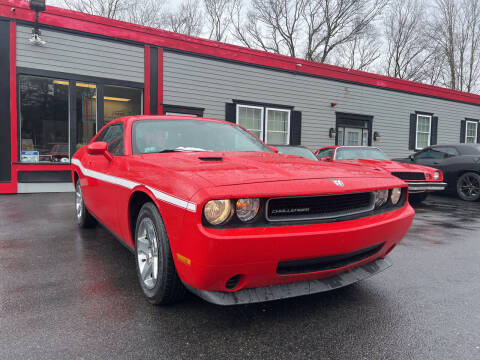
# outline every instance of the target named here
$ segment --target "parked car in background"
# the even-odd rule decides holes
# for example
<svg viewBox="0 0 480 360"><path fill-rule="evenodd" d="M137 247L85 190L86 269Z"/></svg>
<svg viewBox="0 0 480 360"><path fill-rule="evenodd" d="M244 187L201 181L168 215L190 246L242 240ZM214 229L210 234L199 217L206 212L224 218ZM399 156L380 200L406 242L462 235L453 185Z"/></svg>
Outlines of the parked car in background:
<svg viewBox="0 0 480 360"><path fill-rule="evenodd" d="M380 149L376 147L358 146L328 146L317 150L315 154L320 160L329 161L339 161L371 166L383 169L392 175L403 180L408 184L409 190L409 200L413 203L419 203L426 199L429 192L444 190L447 184L443 182L443 176L442 172L434 168L412 164L407 164L393 161Z"/></svg>
<svg viewBox="0 0 480 360"><path fill-rule="evenodd" d="M145 297L153 304L168 304L182 299L186 288L210 302L227 305L271 300L320 292L342 287L371 276L390 266L386 257L408 232L415 212L407 202L407 184L383 172L351 165L316 162L299 157L279 155L254 136L237 125L219 120L174 116L138 116L118 119L108 123L88 144L77 151L72 160L72 177L76 190L76 217L80 227L90 227L99 221L121 240L134 253L138 278Z"/></svg>
<svg viewBox="0 0 480 360"><path fill-rule="evenodd" d="M282 154L294 155L306 158L311 160L318 161L317 157L314 154L311 150L304 146L282 145L273 145L278 151L281 155Z"/></svg>
<svg viewBox="0 0 480 360"><path fill-rule="evenodd" d="M409 164L417 164L424 165L436 168L442 171L447 184L447 191L457 194L459 198L468 201L477 201L480 197L480 144L456 144L452 145L437 145L428 147L412 155L405 159L396 159L399 161Z"/></svg>

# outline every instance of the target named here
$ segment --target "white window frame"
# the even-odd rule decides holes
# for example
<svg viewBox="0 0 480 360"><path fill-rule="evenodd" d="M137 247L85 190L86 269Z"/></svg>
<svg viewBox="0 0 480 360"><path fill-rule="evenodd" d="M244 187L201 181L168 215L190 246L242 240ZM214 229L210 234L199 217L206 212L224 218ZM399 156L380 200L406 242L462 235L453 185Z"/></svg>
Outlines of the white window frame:
<svg viewBox="0 0 480 360"><path fill-rule="evenodd" d="M261 133L260 140L264 141L264 136L265 138L264 131L264 123L265 113L264 115L265 108L260 106L247 105L243 104L237 104L236 109L236 124L242 126L244 125L239 124L239 110L241 107L245 108L260 109L261 111L261 119L260 123L261 127ZM247 130L251 131L248 129L247 129Z"/></svg>
<svg viewBox="0 0 480 360"><path fill-rule="evenodd" d="M287 124L287 141L285 145L289 145L290 143L290 128L291 110L287 109L282 109L270 107L265 108L265 134L263 142L264 141L267 145L268 143L268 111L270 110L284 112L288 113ZM285 133L282 131L272 131L274 132L283 133Z"/></svg>
<svg viewBox="0 0 480 360"><path fill-rule="evenodd" d="M432 124L432 117L431 115L421 114L417 114L416 128L415 139L415 148L416 150L420 150L424 148L423 147L419 147L418 144L418 135L419 133L426 134L428 134L424 132L419 132L418 129L419 117L429 118L429 125L428 140L427 147L431 145Z"/></svg>
<svg viewBox="0 0 480 360"><path fill-rule="evenodd" d="M477 121L472 121L468 120L466 121L465 130L465 137L464 142L467 143L468 133L468 124L470 123L475 124L475 131L474 144L478 143L477 142L478 136L478 125L479 125Z"/></svg>

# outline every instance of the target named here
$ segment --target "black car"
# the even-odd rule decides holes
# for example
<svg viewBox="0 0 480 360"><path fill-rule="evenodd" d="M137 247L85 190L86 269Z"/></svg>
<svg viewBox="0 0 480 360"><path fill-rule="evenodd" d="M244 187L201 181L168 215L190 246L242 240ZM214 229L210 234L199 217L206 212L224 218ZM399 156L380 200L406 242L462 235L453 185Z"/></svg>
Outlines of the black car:
<svg viewBox="0 0 480 360"><path fill-rule="evenodd" d="M444 181L448 184L446 190L457 194L462 199L468 201L477 201L480 197L480 144L457 144L453 145L437 145L428 147L410 156L406 159L397 159L397 161L412 163L433 167L441 170L444 174Z"/></svg>
<svg viewBox="0 0 480 360"><path fill-rule="evenodd" d="M315 156L311 150L306 147L302 146L284 145L274 145L275 148L277 148L279 153L282 154L294 155L303 157L311 160L318 161L317 157Z"/></svg>

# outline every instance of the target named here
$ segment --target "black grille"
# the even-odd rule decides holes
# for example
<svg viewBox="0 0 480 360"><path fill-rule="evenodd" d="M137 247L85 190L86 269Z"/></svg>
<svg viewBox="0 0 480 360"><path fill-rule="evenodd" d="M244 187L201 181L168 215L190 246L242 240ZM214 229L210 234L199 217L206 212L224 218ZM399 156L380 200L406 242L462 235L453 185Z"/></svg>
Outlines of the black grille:
<svg viewBox="0 0 480 360"><path fill-rule="evenodd" d="M421 172L392 172L392 175L399 178L403 180L411 180L416 181L414 180L421 181L425 180L425 174Z"/></svg>
<svg viewBox="0 0 480 360"><path fill-rule="evenodd" d="M345 254L309 259L288 261L279 262L277 269L277 273L281 275L292 274L315 272L335 269L352 264L365 259L377 253L382 248L384 244L381 244L366 248L353 252Z"/></svg>
<svg viewBox="0 0 480 360"><path fill-rule="evenodd" d="M266 213L268 221L285 221L302 220L325 219L347 216L373 210L374 206L373 193L368 192L358 193L334 195L311 196L282 198L272 198L267 201L267 209Z"/></svg>

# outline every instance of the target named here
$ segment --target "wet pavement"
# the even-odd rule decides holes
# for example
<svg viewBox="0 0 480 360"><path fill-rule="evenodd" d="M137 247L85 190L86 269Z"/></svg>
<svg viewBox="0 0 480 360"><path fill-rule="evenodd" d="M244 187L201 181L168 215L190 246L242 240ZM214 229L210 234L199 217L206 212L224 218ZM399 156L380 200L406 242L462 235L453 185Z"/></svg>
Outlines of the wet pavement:
<svg viewBox="0 0 480 360"><path fill-rule="evenodd" d="M166 307L153 307L144 300L136 278L133 255L101 227L91 230L78 230L73 217L73 194L28 195L0 196L0 359L194 359L233 358L290 359L295 358L340 359L480 359L480 203L469 204L450 197L434 196L418 207L414 223L408 235L390 256L393 266L375 277L346 288L317 295L260 304L226 307L214 306L190 294L182 304Z"/></svg>

